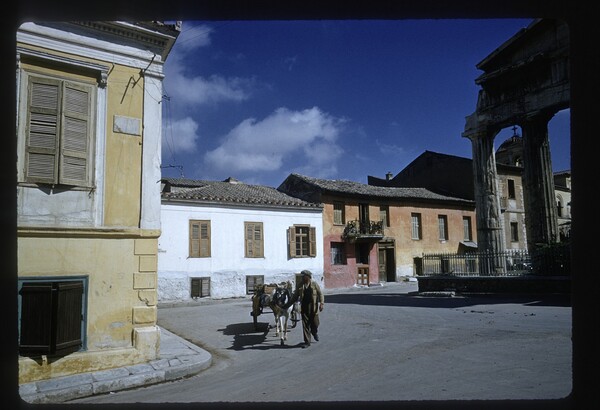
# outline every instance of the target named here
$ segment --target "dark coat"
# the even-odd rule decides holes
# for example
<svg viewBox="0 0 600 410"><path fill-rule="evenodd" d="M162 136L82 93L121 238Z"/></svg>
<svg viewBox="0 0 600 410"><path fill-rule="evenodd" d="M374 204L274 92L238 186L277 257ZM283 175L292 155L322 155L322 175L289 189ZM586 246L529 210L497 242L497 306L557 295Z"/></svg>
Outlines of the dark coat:
<svg viewBox="0 0 600 410"><path fill-rule="evenodd" d="M324 296L321 290L319 284L311 280L310 285L312 292L312 297L309 306L308 305L309 312L302 312L305 313L312 313L319 314L318 303L324 304ZM289 303L290 305L298 300L301 301L303 300L304 292L304 284L301 282L296 288L293 294Z"/></svg>

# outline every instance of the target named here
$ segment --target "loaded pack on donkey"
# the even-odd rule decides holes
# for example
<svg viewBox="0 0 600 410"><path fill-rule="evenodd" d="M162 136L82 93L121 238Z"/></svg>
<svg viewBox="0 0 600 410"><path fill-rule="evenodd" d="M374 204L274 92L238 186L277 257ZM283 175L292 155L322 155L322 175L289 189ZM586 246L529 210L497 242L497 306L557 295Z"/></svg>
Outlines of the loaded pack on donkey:
<svg viewBox="0 0 600 410"><path fill-rule="evenodd" d="M253 318L254 328L258 331L258 316L263 313L263 308L270 308L274 314L275 320L276 336L280 338L281 345L283 345L287 339L288 323L290 319L292 323L290 328L294 328L299 320L298 315L299 308L297 303L285 308L285 306L290 300L293 292L291 281L274 284L261 284L255 285L254 292L252 299L252 312L249 312Z"/></svg>

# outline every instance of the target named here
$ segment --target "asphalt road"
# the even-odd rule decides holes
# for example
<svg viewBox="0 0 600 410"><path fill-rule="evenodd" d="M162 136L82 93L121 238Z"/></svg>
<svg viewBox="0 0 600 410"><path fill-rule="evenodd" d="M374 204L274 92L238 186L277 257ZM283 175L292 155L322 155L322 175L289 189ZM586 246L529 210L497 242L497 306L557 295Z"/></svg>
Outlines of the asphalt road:
<svg viewBox="0 0 600 410"><path fill-rule="evenodd" d="M209 351L213 357L213 365L196 376L184 380L78 400L79 403L159 403L282 402L312 401L317 402L345 402L489 400L559 400L569 395L572 387L571 307L569 297L562 295L532 296L502 296L426 297L413 295L418 286L410 281L380 287L326 292L324 310L321 314L320 340L307 349L300 348L302 337L301 323L290 331L285 345L281 346L269 324L274 325L273 315L268 311L259 316L259 331L254 330L250 313L252 304L249 298L207 301L194 305L162 307L158 311L158 321L161 326Z"/></svg>

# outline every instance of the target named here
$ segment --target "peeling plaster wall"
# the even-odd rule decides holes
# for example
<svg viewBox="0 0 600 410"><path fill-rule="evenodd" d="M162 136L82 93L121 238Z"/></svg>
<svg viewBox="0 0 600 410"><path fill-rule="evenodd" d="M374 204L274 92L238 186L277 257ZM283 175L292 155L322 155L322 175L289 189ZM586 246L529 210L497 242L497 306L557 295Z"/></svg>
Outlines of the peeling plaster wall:
<svg viewBox="0 0 600 410"><path fill-rule="evenodd" d="M27 382L145 362L157 358L161 332L156 325L157 311L157 253L160 224L160 146L161 124L160 107L163 61L143 45L115 43L113 35L104 36L100 33L79 28L73 32L71 23L42 24L24 23L17 32L17 53L20 57L16 83L18 116L17 169L19 185L17 189L18 239L18 275L20 280L37 279L49 281L70 276L87 277L86 312L83 350L44 362L24 357L19 357L19 384ZM87 188L24 183L24 159L27 100L22 92L28 70L39 74L89 83L95 85L93 160L91 164L92 186Z"/></svg>
<svg viewBox="0 0 600 410"><path fill-rule="evenodd" d="M109 77L107 119L109 123L107 127L106 146L107 153L106 162L105 187L106 199L104 225L109 226L138 226L140 218L141 173L142 145L142 130L140 125L137 132L125 132L114 125L120 117L142 120L144 80L140 77L140 72L134 68L115 66Z"/></svg>
<svg viewBox="0 0 600 410"><path fill-rule="evenodd" d="M156 323L156 255L157 239L107 238L45 238L27 237L18 239L19 275L22 279L59 276L86 276L88 281L86 336L86 345L83 351L63 357L49 365L27 358L19 358L19 383L37 380L143 362L149 357L154 358L157 353L159 333ZM139 332L154 328L155 351L148 351L147 345L139 346L135 342ZM150 271L152 263L148 266L146 259L154 260L154 271Z"/></svg>

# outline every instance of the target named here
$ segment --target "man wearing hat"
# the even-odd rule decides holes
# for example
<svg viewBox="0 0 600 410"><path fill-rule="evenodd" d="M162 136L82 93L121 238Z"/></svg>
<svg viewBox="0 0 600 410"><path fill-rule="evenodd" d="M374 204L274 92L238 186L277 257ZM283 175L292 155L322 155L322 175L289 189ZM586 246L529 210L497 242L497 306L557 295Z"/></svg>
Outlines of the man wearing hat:
<svg viewBox="0 0 600 410"><path fill-rule="evenodd" d="M303 348L311 346L311 334L315 341L319 341L318 333L319 319L318 313L323 310L324 304L324 296L317 282L312 281L312 273L308 270L301 271L302 281L296 288L290 300L287 305L287 307L291 306L295 301L300 300L304 342Z"/></svg>

